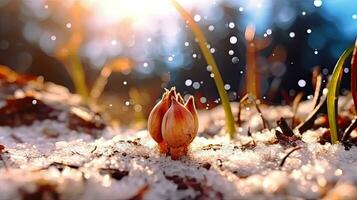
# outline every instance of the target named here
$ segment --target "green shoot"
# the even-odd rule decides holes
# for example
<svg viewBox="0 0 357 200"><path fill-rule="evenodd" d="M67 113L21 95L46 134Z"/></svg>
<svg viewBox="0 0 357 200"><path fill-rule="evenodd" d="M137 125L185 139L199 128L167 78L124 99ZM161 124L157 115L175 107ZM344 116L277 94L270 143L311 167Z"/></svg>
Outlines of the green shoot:
<svg viewBox="0 0 357 200"><path fill-rule="evenodd" d="M76 93L81 95L85 100L88 98L88 91L87 86L85 80L85 75L84 70L79 57L78 55L71 55L73 54L69 55L69 73L73 82L75 87Z"/></svg>
<svg viewBox="0 0 357 200"><path fill-rule="evenodd" d="M336 116L337 116L337 112L338 106L337 108L341 79L341 77L344 63L348 56L352 53L353 47L351 47L346 50L343 53L340 57L336 64L333 72L328 86L327 101L327 107L329 126L330 126L331 140L332 144L334 144L338 143L338 126Z"/></svg>
<svg viewBox="0 0 357 200"><path fill-rule="evenodd" d="M199 46L208 65L212 66L212 72L214 76L213 78L215 83L222 103L225 113L227 130L231 139L234 137L235 129L234 119L232 111L230 105L227 93L224 88L224 84L220 73L214 58L210 52L207 47L207 41L203 33L199 27L195 22L189 13L175 0L171 0L173 5L190 27L193 33L198 41Z"/></svg>

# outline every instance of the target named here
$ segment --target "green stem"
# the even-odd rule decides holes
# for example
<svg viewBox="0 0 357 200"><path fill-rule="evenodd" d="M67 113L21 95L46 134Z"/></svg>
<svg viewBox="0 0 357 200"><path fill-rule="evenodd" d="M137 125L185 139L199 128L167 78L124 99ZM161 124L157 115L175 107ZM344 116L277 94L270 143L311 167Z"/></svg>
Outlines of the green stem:
<svg viewBox="0 0 357 200"><path fill-rule="evenodd" d="M330 81L328 85L327 104L328 118L330 129L331 136L331 140L332 144L337 144L338 142L338 126L336 116L337 116L338 106L338 99L343 68L344 63L348 56L352 53L353 49L353 47L351 47L346 50L343 53L340 57L336 64Z"/></svg>
<svg viewBox="0 0 357 200"><path fill-rule="evenodd" d="M198 41L199 46L208 65L212 66L212 72L214 76L213 78L215 83L222 103L225 113L227 130L231 139L234 137L235 129L234 119L232 111L230 105L227 93L224 88L224 84L220 73L218 69L217 65L213 56L210 52L207 47L207 41L203 33L199 27L195 22L189 13L175 0L170 0L183 19L187 22Z"/></svg>
<svg viewBox="0 0 357 200"><path fill-rule="evenodd" d="M85 81L85 77L83 67L80 60L79 56L75 54L70 54L69 57L69 69L70 75L72 79L73 83L75 87L76 93L81 95L86 101L88 97L88 91L87 86Z"/></svg>

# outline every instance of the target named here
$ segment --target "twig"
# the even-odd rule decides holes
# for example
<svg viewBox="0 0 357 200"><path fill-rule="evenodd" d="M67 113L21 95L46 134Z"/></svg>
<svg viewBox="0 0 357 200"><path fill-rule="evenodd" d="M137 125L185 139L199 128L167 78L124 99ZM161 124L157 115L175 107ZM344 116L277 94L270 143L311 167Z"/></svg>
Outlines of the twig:
<svg viewBox="0 0 357 200"><path fill-rule="evenodd" d="M283 132L283 134L289 137L292 137L294 134L293 130L289 127L286 121L282 116L280 119L280 120L277 121L277 125L280 127Z"/></svg>
<svg viewBox="0 0 357 200"><path fill-rule="evenodd" d="M93 150L90 152L93 153L97 150L97 146L95 146Z"/></svg>
<svg viewBox="0 0 357 200"><path fill-rule="evenodd" d="M237 118L237 125L240 126L241 126L241 111L243 102L247 101L250 97L256 109L259 114L260 118L261 116L263 127L264 129L269 128L269 125L267 121L264 117L262 112L259 106L256 101L256 98L252 95L248 93L249 94L244 95L240 101L239 104Z"/></svg>
<svg viewBox="0 0 357 200"><path fill-rule="evenodd" d="M298 96L297 94L295 98L294 98L292 107L293 115L291 125L292 129L293 128L295 127L296 117L297 111L300 104L302 98L304 94L305 93L302 92L298 93Z"/></svg>
<svg viewBox="0 0 357 200"><path fill-rule="evenodd" d="M269 124L268 123L264 117L260 109L258 104L257 104L255 99L254 98L254 103L257 110L262 120L263 126L264 129L269 128Z"/></svg>
<svg viewBox="0 0 357 200"><path fill-rule="evenodd" d="M316 81L314 95L312 102L313 102L313 108L312 106L313 110L318 104L321 96L320 94L321 94L320 90L321 92L322 81L322 77L320 73L318 76L317 74Z"/></svg>
<svg viewBox="0 0 357 200"><path fill-rule="evenodd" d="M300 134L303 134L306 130L310 129L313 125L315 120L318 116L318 114L326 114L327 112L327 103L326 98L325 96L321 102L320 100L320 102L308 117L307 117L305 121L299 124L299 125L295 128L299 130Z"/></svg>
<svg viewBox="0 0 357 200"><path fill-rule="evenodd" d="M292 150L285 155L280 164L280 168L284 166L282 165L284 165L286 160L293 152L297 150L302 149L302 148L303 147L299 146L292 149Z"/></svg>
<svg viewBox="0 0 357 200"><path fill-rule="evenodd" d="M237 124L240 128L241 124L241 111L243 102L247 99L248 99L248 94L247 94L243 96L239 102L238 108L237 119Z"/></svg>

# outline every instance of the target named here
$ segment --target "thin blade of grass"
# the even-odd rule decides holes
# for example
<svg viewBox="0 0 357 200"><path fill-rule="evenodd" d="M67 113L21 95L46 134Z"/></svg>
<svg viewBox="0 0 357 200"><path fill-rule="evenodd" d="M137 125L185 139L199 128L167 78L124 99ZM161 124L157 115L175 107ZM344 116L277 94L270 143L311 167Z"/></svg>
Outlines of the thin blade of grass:
<svg viewBox="0 0 357 200"><path fill-rule="evenodd" d="M353 49L353 47L351 47L346 50L343 53L340 57L335 66L334 70L332 74L331 79L328 85L327 101L327 105L328 119L330 128L331 136L331 140L332 144L334 144L338 143L338 126L336 117L337 115L337 111L338 107L337 106L341 80L342 70L343 70L343 66L348 56L352 53Z"/></svg>
<svg viewBox="0 0 357 200"><path fill-rule="evenodd" d="M212 72L214 76L213 78L217 88L222 104L225 114L227 130L231 139L233 138L236 130L233 114L231 108L226 90L224 88L224 84L222 78L215 60L213 56L207 47L207 41L203 33L200 28L189 13L175 0L171 0L171 2L181 16L191 29L197 40L201 51L208 65L212 66Z"/></svg>

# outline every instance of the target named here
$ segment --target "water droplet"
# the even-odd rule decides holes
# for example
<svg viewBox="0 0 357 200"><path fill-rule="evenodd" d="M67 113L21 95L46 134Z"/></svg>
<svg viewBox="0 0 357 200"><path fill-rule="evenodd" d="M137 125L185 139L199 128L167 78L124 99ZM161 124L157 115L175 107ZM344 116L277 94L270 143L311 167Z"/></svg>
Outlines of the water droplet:
<svg viewBox="0 0 357 200"><path fill-rule="evenodd" d="M129 83L127 81L123 81L123 85L127 85Z"/></svg>
<svg viewBox="0 0 357 200"><path fill-rule="evenodd" d="M238 40L236 36L231 36L230 39L230 43L232 44L236 44Z"/></svg>
<svg viewBox="0 0 357 200"><path fill-rule="evenodd" d="M211 48L210 51L211 53L215 53L215 48Z"/></svg>
<svg viewBox="0 0 357 200"><path fill-rule="evenodd" d="M192 54L193 59L194 58L197 58L197 54L193 53L195 54Z"/></svg>
<svg viewBox="0 0 357 200"><path fill-rule="evenodd" d="M206 103L207 101L208 100L204 97L201 97L200 100L201 103Z"/></svg>
<svg viewBox="0 0 357 200"><path fill-rule="evenodd" d="M353 14L352 17L353 20L357 20L357 14Z"/></svg>
<svg viewBox="0 0 357 200"><path fill-rule="evenodd" d="M35 105L37 104L37 100L32 100L32 104Z"/></svg>
<svg viewBox="0 0 357 200"><path fill-rule="evenodd" d="M212 71L212 66L211 65L207 65L206 69L208 70L206 71Z"/></svg>
<svg viewBox="0 0 357 200"><path fill-rule="evenodd" d="M135 112L141 112L142 110L142 106L140 104L136 104L135 106L134 104L134 108Z"/></svg>
<svg viewBox="0 0 357 200"><path fill-rule="evenodd" d="M315 49L314 52L315 56L316 55L318 54L318 50Z"/></svg>
<svg viewBox="0 0 357 200"><path fill-rule="evenodd" d="M200 83L198 82L194 82L192 85L195 90L196 88L196 90L200 88Z"/></svg>
<svg viewBox="0 0 357 200"><path fill-rule="evenodd" d="M273 34L272 33L272 30L271 29L267 29L266 33L269 35Z"/></svg>
<svg viewBox="0 0 357 200"><path fill-rule="evenodd" d="M171 56L169 56L168 59L168 61L171 61L169 62L173 61L173 57Z"/></svg>
<svg viewBox="0 0 357 200"><path fill-rule="evenodd" d="M66 26L69 30L72 26L72 24L68 22L67 24L66 22Z"/></svg>
<svg viewBox="0 0 357 200"><path fill-rule="evenodd" d="M201 16L197 14L195 15L194 16L194 21L199 22L201 20Z"/></svg>
<svg viewBox="0 0 357 200"><path fill-rule="evenodd" d="M225 90L230 90L231 86L229 84L225 84L224 87Z"/></svg>
<svg viewBox="0 0 357 200"><path fill-rule="evenodd" d="M216 28L212 25L209 25L208 28L209 31L212 31Z"/></svg>
<svg viewBox="0 0 357 200"><path fill-rule="evenodd" d="M234 51L233 50L229 50L228 53L229 55L233 55L234 53Z"/></svg>
<svg viewBox="0 0 357 200"><path fill-rule="evenodd" d="M290 38L294 38L295 37L295 33L294 32L290 32L289 35Z"/></svg>
<svg viewBox="0 0 357 200"><path fill-rule="evenodd" d="M309 34L313 31L311 29L307 29L307 33Z"/></svg>
<svg viewBox="0 0 357 200"><path fill-rule="evenodd" d="M214 78L214 74L212 72L210 75L211 78Z"/></svg>
<svg viewBox="0 0 357 200"><path fill-rule="evenodd" d="M303 10L301 14L304 16L306 15L306 12L304 11Z"/></svg>
<svg viewBox="0 0 357 200"><path fill-rule="evenodd" d="M113 45L117 45L117 41L116 40L112 40L111 43Z"/></svg>
<svg viewBox="0 0 357 200"><path fill-rule="evenodd" d="M239 11L242 12L244 11L244 8L243 7L239 7Z"/></svg>
<svg viewBox="0 0 357 200"><path fill-rule="evenodd" d="M345 74L349 73L349 68L344 68L344 73L347 73Z"/></svg>
<svg viewBox="0 0 357 200"><path fill-rule="evenodd" d="M262 35L265 37L269 36L265 33Z"/></svg>
<svg viewBox="0 0 357 200"><path fill-rule="evenodd" d="M50 7L46 4L45 6L44 4L44 8L47 9Z"/></svg>
<svg viewBox="0 0 357 200"><path fill-rule="evenodd" d="M244 74L244 71L242 70L240 70L240 74Z"/></svg>
<svg viewBox="0 0 357 200"><path fill-rule="evenodd" d="M125 101L125 105L128 106L130 105L130 102L129 101Z"/></svg>
<svg viewBox="0 0 357 200"><path fill-rule="evenodd" d="M57 39L55 35L52 35L50 39L53 41L55 41Z"/></svg>
<svg viewBox="0 0 357 200"><path fill-rule="evenodd" d="M146 62L144 62L143 65L143 67L146 67L144 68L148 67L148 63Z"/></svg>
<svg viewBox="0 0 357 200"><path fill-rule="evenodd" d="M314 0L314 2L313 2L315 7L321 7L322 5L322 0Z"/></svg>
<svg viewBox="0 0 357 200"><path fill-rule="evenodd" d="M237 57L233 57L232 60L233 63L236 64L239 62L239 58Z"/></svg>
<svg viewBox="0 0 357 200"><path fill-rule="evenodd" d="M185 46L189 46L189 42L185 42L184 44Z"/></svg>
<svg viewBox="0 0 357 200"><path fill-rule="evenodd" d="M228 26L231 30L232 29L235 27L235 23L233 22L229 22Z"/></svg>
<svg viewBox="0 0 357 200"><path fill-rule="evenodd" d="M298 82L299 87L305 87L306 85L306 81L302 79L301 78Z"/></svg>
<svg viewBox="0 0 357 200"><path fill-rule="evenodd" d="M185 81L185 85L187 86L191 86L192 84L192 80L188 79Z"/></svg>
<svg viewBox="0 0 357 200"><path fill-rule="evenodd" d="M153 39L149 37L148 39L147 37L147 42L151 42L152 40Z"/></svg>

